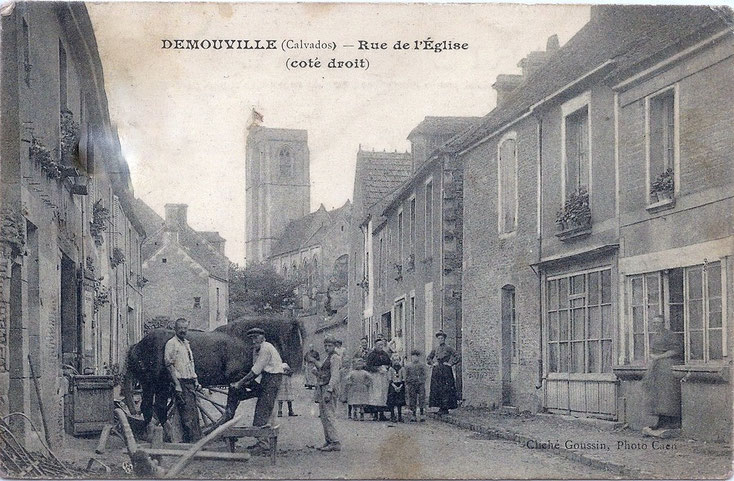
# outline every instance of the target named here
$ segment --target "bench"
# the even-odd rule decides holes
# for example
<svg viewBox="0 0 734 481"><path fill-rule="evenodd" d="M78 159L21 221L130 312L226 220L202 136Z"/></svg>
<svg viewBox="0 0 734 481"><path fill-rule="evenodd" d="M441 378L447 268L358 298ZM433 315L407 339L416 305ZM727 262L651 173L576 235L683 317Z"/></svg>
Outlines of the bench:
<svg viewBox="0 0 734 481"><path fill-rule="evenodd" d="M242 437L260 438L267 437L269 441L271 464L275 465L277 450L277 442L279 429L279 425L274 426L257 427L251 426L233 426L227 429L226 432L221 435L221 437L226 439L229 443L230 452L234 453L236 441Z"/></svg>

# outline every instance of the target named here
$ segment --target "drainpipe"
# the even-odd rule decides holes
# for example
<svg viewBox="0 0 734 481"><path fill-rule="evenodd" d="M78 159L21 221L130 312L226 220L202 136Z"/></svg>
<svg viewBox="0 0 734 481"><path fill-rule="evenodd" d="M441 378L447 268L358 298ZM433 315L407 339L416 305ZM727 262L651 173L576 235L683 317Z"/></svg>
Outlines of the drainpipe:
<svg viewBox="0 0 734 481"><path fill-rule="evenodd" d="M542 232L543 222L542 207L543 203L542 174L542 140L543 136L542 123L542 118L539 113L537 116L538 167L537 186L539 194L537 199L538 217L538 260L542 259ZM543 354L543 326L542 317L543 319L542 275L539 267L537 274L538 278L538 308L539 332L538 369L538 379L535 386L536 390L542 389L544 377Z"/></svg>

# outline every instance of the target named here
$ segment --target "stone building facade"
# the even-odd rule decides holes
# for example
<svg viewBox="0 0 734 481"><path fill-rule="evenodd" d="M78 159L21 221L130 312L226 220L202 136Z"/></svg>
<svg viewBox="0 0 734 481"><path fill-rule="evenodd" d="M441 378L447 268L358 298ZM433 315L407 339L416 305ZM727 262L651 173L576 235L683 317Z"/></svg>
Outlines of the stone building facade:
<svg viewBox="0 0 734 481"><path fill-rule="evenodd" d="M216 232L197 232L188 225L187 212L188 205L182 204L165 204L165 220L159 216L139 198L136 203L136 212L145 226L148 235L142 246L142 267L145 280L146 298L144 309L144 321L149 328L168 325L180 317L188 319L192 328L207 331L227 323L229 306L229 262L224 253L225 240Z"/></svg>
<svg viewBox="0 0 734 481"><path fill-rule="evenodd" d="M110 121L101 65L90 20L83 3L18 3L3 11L1 53L2 126L0 130L0 200L2 215L0 262L0 416L16 410L30 415L37 427L42 425L31 373L31 364L38 379L49 427L48 437L56 447L64 438L64 413L68 386L66 373L108 374L118 369L128 346L139 339L142 331L142 284L140 249L145 231L132 210L133 196L127 164L123 157L116 131ZM28 443L34 442L29 425L14 421L13 429Z"/></svg>
<svg viewBox="0 0 734 481"><path fill-rule="evenodd" d="M382 211L366 220L372 237L372 281L367 285L372 302L375 329L388 338L400 336L404 347L402 355L407 356L414 348L425 354L433 348L436 330L441 329L447 334L447 344L460 350L462 335L462 312L461 307L462 287L461 264L463 245L462 227L463 209L463 169L457 158L440 152L440 145L478 120L472 117L427 117L410 132L412 169L410 177L384 201ZM461 367L456 367L459 379Z"/></svg>
<svg viewBox="0 0 734 481"><path fill-rule="evenodd" d="M532 72L475 128L461 134L446 146L465 162L464 296L465 336L463 347L465 396L470 404L513 407L622 421L638 428L648 424L640 382L649 360L649 320L660 312L685 343L685 360L676 369L681 380L683 434L709 440L727 440L731 430L731 320L732 172L732 106L723 99L731 97L730 73L734 52L726 25L732 14L701 7L636 7L593 6L590 22ZM705 110L705 123L697 116Z"/></svg>
<svg viewBox="0 0 734 481"><path fill-rule="evenodd" d="M282 237L289 222L302 217L310 212L310 175L309 152L307 141L307 132L303 130L271 128L253 125L248 132L246 147L246 264L263 262L270 257L272 248Z"/></svg>
<svg viewBox="0 0 734 481"><path fill-rule="evenodd" d="M374 250L372 231L375 225L372 219L379 219L391 196L411 175L413 162L411 154L407 152L384 152L362 150L360 145L357 155L354 187L352 201L352 219L349 230L349 241L348 316L348 327L347 350L357 346L360 338L366 336L372 341L377 333L382 331L380 315L374 308L374 295L375 289L372 285L376 273L372 262Z"/></svg>

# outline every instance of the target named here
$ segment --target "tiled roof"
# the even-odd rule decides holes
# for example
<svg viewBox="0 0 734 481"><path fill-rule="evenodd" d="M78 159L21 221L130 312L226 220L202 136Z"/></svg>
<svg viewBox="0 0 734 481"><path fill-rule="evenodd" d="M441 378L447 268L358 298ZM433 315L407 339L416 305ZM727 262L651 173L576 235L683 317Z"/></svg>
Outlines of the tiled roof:
<svg viewBox="0 0 734 481"><path fill-rule="evenodd" d="M444 134L455 135L469 127L481 119L481 117L463 117L441 116L426 116L423 121L418 124L410 133L407 138L409 139L415 135L421 134L433 136L436 135L446 135Z"/></svg>
<svg viewBox="0 0 734 481"><path fill-rule="evenodd" d="M627 6L615 5L595 7L599 13L562 47L541 67L513 92L506 102L489 113L475 126L456 136L443 147L447 150L456 152L470 146L525 113L534 105L607 62L613 61L608 75L618 77L643 68L658 60L660 56L686 47L705 38L705 31L715 32L731 26L731 11L703 6Z"/></svg>
<svg viewBox="0 0 734 481"><path fill-rule="evenodd" d="M219 252L217 248L211 245L205 236L211 232L199 233L187 225L179 225L178 243L193 259L213 276L224 280L228 280L229 262L228 258ZM160 245L156 244L164 233L165 221L153 209L140 199L135 200L135 212L143 225L148 235L141 248L142 259L147 261L156 251L160 249Z"/></svg>
<svg viewBox="0 0 734 481"><path fill-rule="evenodd" d="M362 196L360 200L366 208L373 206L397 189L402 183L410 177L412 170L412 157L410 153L390 152L373 152L359 150L355 183L361 185Z"/></svg>
<svg viewBox="0 0 734 481"><path fill-rule="evenodd" d="M322 204L318 210L298 219L291 221L286 227L282 236L272 250L271 256L276 256L291 252L297 251L303 248L320 242L320 236L341 216L349 217L351 213L351 204L348 200L343 206L328 212Z"/></svg>

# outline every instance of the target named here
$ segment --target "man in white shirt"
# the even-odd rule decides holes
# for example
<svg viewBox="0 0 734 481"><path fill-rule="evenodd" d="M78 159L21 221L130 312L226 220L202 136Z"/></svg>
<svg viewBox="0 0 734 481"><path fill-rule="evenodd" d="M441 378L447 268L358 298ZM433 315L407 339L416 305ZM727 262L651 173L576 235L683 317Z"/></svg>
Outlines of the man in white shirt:
<svg viewBox="0 0 734 481"><path fill-rule="evenodd" d="M202 437L199 423L199 415L196 400L195 391L201 389L195 369L194 359L189 342L186 338L189 322L185 318L180 318L175 321L175 336L168 340L164 349L164 360L174 386L174 399L179 412L183 429L183 441L187 443L194 443Z"/></svg>
<svg viewBox="0 0 734 481"><path fill-rule="evenodd" d="M249 330L247 334L254 344L254 363L249 373L239 381L232 384L231 388L239 390L244 386L254 381L256 377L261 376L259 395L256 403L253 422L253 426L259 427L264 426L270 422L284 371L282 358L274 345L266 341L264 330L256 327ZM269 440L265 438L259 438L257 443L247 448L256 454L269 454Z"/></svg>

